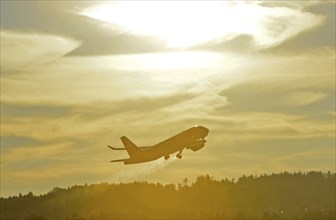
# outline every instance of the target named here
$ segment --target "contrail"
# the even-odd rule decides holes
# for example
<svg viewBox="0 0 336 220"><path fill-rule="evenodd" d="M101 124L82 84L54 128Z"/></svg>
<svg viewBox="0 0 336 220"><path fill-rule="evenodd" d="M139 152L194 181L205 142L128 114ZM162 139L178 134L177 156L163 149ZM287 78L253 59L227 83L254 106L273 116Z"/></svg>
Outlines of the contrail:
<svg viewBox="0 0 336 220"><path fill-rule="evenodd" d="M141 179L145 176L155 172L163 168L177 159L174 157L172 157L167 160L163 159L165 158L161 158L159 159L154 161L141 164L129 165L125 166L125 170L119 171L114 174L109 181L114 182L124 182L135 181L139 179Z"/></svg>

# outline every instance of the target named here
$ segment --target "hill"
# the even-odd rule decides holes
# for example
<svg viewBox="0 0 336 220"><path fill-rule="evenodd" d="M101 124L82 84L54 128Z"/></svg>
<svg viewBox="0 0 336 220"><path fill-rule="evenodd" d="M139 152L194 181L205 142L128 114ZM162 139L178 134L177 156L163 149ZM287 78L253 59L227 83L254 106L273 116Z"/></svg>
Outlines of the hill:
<svg viewBox="0 0 336 220"><path fill-rule="evenodd" d="M113 184L106 183L87 185L75 186L64 189L56 187L47 194L37 196L32 193L6 198L1 198L1 219L335 219L335 174L318 172L290 173L286 172L270 175L252 176L242 176L237 181L225 179L216 180L208 175L198 177L194 183L189 184L186 178L183 183L163 185L159 183L138 182Z"/></svg>

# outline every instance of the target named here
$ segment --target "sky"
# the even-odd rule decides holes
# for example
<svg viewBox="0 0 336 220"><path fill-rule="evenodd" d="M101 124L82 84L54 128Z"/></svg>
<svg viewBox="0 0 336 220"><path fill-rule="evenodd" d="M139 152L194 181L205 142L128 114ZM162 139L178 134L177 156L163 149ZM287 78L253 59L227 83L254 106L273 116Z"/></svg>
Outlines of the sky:
<svg viewBox="0 0 336 220"><path fill-rule="evenodd" d="M56 187L65 187L87 183L145 181L167 183L178 183L187 177L191 183L198 176L208 174L217 179L282 172L335 171L335 1L227 1L169 1L125 1L121 2L77 1L1 1L1 196L25 194L31 191L35 194L46 193ZM125 151L111 151L106 145L122 147L120 137L125 135L138 146L153 145L195 125L202 125L210 130L205 147L196 152L185 150L181 161L172 154L169 160L162 159L144 164L126 165L108 161L128 157Z"/></svg>

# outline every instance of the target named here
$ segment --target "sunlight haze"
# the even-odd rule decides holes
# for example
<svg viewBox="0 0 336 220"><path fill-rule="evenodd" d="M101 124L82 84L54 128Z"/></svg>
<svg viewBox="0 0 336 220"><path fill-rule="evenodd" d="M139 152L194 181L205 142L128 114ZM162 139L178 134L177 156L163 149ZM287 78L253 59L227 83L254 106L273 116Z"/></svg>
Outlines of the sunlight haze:
<svg viewBox="0 0 336 220"><path fill-rule="evenodd" d="M116 25L120 32L129 32L140 35L157 36L163 38L169 47L188 47L214 40L220 41L225 40L232 39L236 36L244 34L250 35L254 37L255 43L259 46L266 47L281 43L285 38L289 38L303 30L311 28L317 25L323 21L322 17L308 12L304 12L293 9L276 7L272 8L260 6L258 2L230 1L164 1L160 2L150 1L132 2L127 1L123 2L112 2L100 4L83 10L80 14ZM286 22L278 24L274 19L282 20L284 17ZM291 19L296 19L296 22L291 22ZM269 27L272 25L276 27Z"/></svg>

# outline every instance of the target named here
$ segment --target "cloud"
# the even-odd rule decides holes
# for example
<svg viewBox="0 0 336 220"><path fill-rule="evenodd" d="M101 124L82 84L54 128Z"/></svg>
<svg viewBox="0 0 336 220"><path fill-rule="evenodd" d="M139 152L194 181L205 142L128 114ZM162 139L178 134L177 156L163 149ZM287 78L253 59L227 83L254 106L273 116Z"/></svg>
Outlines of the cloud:
<svg viewBox="0 0 336 220"><path fill-rule="evenodd" d="M1 71L5 74L9 72L19 71L24 69L26 72L29 68L33 68L40 65L54 60L63 56L70 51L79 46L80 43L78 41L58 36L48 35L44 34L30 33L24 33L2 30L1 31Z"/></svg>
<svg viewBox="0 0 336 220"><path fill-rule="evenodd" d="M12 118L12 119L18 117L58 117L67 114L69 114L70 109L66 106L49 105L37 104L28 104L14 103L10 103L2 102L1 107L1 112L2 120L6 120Z"/></svg>
<svg viewBox="0 0 336 220"><path fill-rule="evenodd" d="M332 27L335 27L335 12L334 8L336 3L332 1L308 1L304 2L300 2L292 2L296 8L303 8L307 11L316 15L325 17L322 24L316 27L299 34L295 37L292 38L273 48L266 50L269 52L280 52L285 50L296 51L301 51L314 49L323 47L326 48L335 48L335 42L334 38L335 34L335 29ZM273 4L269 2L267 3ZM277 2L273 2L274 4Z"/></svg>
<svg viewBox="0 0 336 220"><path fill-rule="evenodd" d="M334 83L329 79L334 77L334 55L330 50L323 53L316 51L317 55L305 54L292 56L288 54L289 58L285 60L283 56L266 59L268 63L264 63L264 61L259 61L262 67L256 64L255 68L250 69L248 77L235 85L219 93L227 97L233 108L235 106L246 111L287 111L291 111L295 109L292 105L301 106L314 103L317 104L325 98L333 95L333 91ZM260 60L264 59L261 55Z"/></svg>
<svg viewBox="0 0 336 220"><path fill-rule="evenodd" d="M320 101L328 96L328 93L323 92L319 91L297 91L299 92L295 92L288 97L288 100L289 102L294 104L295 105L306 105L318 102L319 101Z"/></svg>
<svg viewBox="0 0 336 220"><path fill-rule="evenodd" d="M22 136L1 136L1 149L2 153L3 153L11 149L20 147L25 146L36 144L36 142L34 139Z"/></svg>
<svg viewBox="0 0 336 220"><path fill-rule="evenodd" d="M321 151L321 148L325 148L323 145L318 148L289 154L277 156L269 160L269 165L272 167L278 167L283 170L289 170L293 167L305 167L306 171L312 170L316 170L316 164L312 164L311 161L317 162L321 168L320 169L326 171L330 171L335 172L335 169L331 169L335 161L333 155L335 155L335 149L331 148L328 148Z"/></svg>
<svg viewBox="0 0 336 220"><path fill-rule="evenodd" d="M45 65L42 64L34 67L34 71L26 67L25 74L20 74L20 78L2 78L2 89L6 91L1 99L9 103L17 102L30 103L43 102L51 105L68 104L85 104L92 101L97 102L101 102L122 100L126 98L133 99L140 97L159 96L167 96L180 90L178 89L188 83L192 85L199 80L213 74L219 67L225 58L218 54L202 52L188 53L183 52L180 54L172 53L144 54L125 56L72 57L63 57Z"/></svg>
<svg viewBox="0 0 336 220"><path fill-rule="evenodd" d="M154 31L161 30L171 35L177 41L183 39L184 34L178 34L182 30L195 31L186 35L184 42L196 41L195 45L201 44L198 48L207 49L212 48L218 51L218 48L235 50L257 50L275 47L300 36L294 44L298 45L304 42L311 44L322 41L320 35L309 35L305 38L307 31L324 29L324 33L331 33L334 19L328 17L333 13L329 5L324 5L314 1L302 2L249 2L238 1L240 2L222 2L212 3L192 2L150 3L140 3L142 9L147 8L152 12L140 10L132 5L137 3L128 2L119 4L129 5L131 7L121 7L136 13L132 15L133 22L142 22L144 17L149 17L149 23L155 23ZM2 27L9 31L25 31L29 30L34 33L51 33L56 36L66 36L70 39L77 39L81 42L80 46L70 51L67 55L74 56L106 54L123 54L155 52L170 50L162 37L135 34L131 29L124 30L120 34L120 28L107 23L80 15L84 11L93 7L97 7L97 3L76 1L66 2L32 2L20 4L12 1L2 3L1 11ZM169 8L178 10L181 17L175 25L164 25L165 19L160 19L160 16L155 16L155 10L151 10L155 5L163 10L162 15L169 13ZM328 37L330 43L334 43L330 35L324 34L323 38ZM319 7L324 7L321 14ZM188 11L189 16L185 16L185 11ZM15 18L19 13L21 19ZM120 14L127 14L121 10ZM135 25L137 29L142 25ZM197 16L204 13L206 16ZM167 3L169 7L163 7ZM206 41L197 42L201 39ZM180 7L175 6L180 3ZM288 44L292 47L293 43ZM194 19L191 15L195 15Z"/></svg>
<svg viewBox="0 0 336 220"><path fill-rule="evenodd" d="M79 39L82 45L66 54L75 56L82 55L113 54L125 54L157 51L164 49L160 40L156 40L152 38L135 36L130 34L121 34L111 31L106 31L104 23L78 15L78 11L96 4L96 2L82 1L73 1L65 2L57 1L53 2L37 1L24 2L8 1L1 2L1 27L8 31L21 32L26 32L28 30L34 33L46 33L58 36L66 36L72 39ZM16 18L20 14L20 19Z"/></svg>
<svg viewBox="0 0 336 220"><path fill-rule="evenodd" d="M270 9L269 11L262 9L259 10L264 10L265 16L260 22L261 26L259 33L253 36L257 46L264 47L264 48L276 46L289 39L296 36L299 33L310 29L318 26L322 24L324 20L322 16L320 16L307 12L294 10L289 8L278 7Z"/></svg>
<svg viewBox="0 0 336 220"><path fill-rule="evenodd" d="M243 139L302 138L330 136L333 126L322 118L331 118L333 91L333 83L330 79L334 74L332 67L334 58L331 51L317 52L309 54L280 56L259 55L255 56L211 56L203 62L216 61L210 65L202 65L202 56L194 60L201 69L185 65L172 67L166 66L159 72L160 66L153 66L149 60L164 61L173 55L159 54L128 56L92 57L71 57L61 58L46 65L41 65L33 72L29 72L14 80L2 79L2 90L6 92L2 95L3 103L2 109L4 118L2 132L6 135L20 135L43 141L73 138L87 140L101 135L107 140L107 133L113 131L112 137L118 139L126 131L145 144L151 143L179 131L178 127L187 128L196 124L203 124L218 132L221 140ZM149 137L149 130L155 128L158 137ZM180 55L180 58L187 58L190 54ZM128 62L135 64L127 67ZM139 130L139 126L147 128Z"/></svg>

